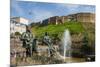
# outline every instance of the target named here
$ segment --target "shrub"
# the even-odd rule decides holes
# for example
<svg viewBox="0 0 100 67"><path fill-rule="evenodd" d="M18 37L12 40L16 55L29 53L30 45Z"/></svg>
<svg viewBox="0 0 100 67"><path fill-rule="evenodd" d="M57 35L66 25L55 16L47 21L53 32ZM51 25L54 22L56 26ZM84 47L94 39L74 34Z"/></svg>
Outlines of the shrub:
<svg viewBox="0 0 100 67"><path fill-rule="evenodd" d="M22 34L19 32L15 32L15 36L20 36Z"/></svg>
<svg viewBox="0 0 100 67"><path fill-rule="evenodd" d="M83 57L83 54L79 51L74 51L76 50L72 51L72 57L76 57L81 58Z"/></svg>

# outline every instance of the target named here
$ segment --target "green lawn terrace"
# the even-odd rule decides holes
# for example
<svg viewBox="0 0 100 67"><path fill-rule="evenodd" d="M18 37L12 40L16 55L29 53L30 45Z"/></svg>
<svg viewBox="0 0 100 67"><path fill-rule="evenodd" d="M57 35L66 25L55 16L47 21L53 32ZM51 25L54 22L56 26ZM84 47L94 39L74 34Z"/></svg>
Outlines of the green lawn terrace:
<svg viewBox="0 0 100 67"><path fill-rule="evenodd" d="M64 32L65 29L68 29L72 32L83 32L83 29L80 23L77 23L69 22L67 23L55 25L51 24L53 25L40 26L33 26L32 28L32 32L35 33L36 37L37 35L40 36L44 34L44 32L48 32L50 35L55 34L62 34L60 33Z"/></svg>

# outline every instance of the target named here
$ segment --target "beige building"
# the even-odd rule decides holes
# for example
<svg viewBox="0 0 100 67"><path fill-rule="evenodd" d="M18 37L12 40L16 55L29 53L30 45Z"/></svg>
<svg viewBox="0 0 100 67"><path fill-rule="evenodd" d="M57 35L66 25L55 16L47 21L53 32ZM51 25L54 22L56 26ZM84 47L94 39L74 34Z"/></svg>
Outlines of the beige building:
<svg viewBox="0 0 100 67"><path fill-rule="evenodd" d="M21 17L15 17L11 18L11 19L19 23L21 23L27 25L29 24L29 20L25 18Z"/></svg>
<svg viewBox="0 0 100 67"><path fill-rule="evenodd" d="M73 21L82 22L87 22L94 23L95 21L95 14L93 13L78 13L74 14L68 15L69 21Z"/></svg>
<svg viewBox="0 0 100 67"><path fill-rule="evenodd" d="M50 17L48 21L48 24L58 24L57 21L58 16L53 16L55 17Z"/></svg>
<svg viewBox="0 0 100 67"><path fill-rule="evenodd" d="M77 16L77 21L80 22L89 22L94 23L95 21L95 14L91 13L78 13Z"/></svg>
<svg viewBox="0 0 100 67"><path fill-rule="evenodd" d="M93 23L95 22L95 14L93 13L75 13L77 14L72 14L65 16L57 16L49 18L49 24L60 24L70 21L82 22L86 22Z"/></svg>
<svg viewBox="0 0 100 67"><path fill-rule="evenodd" d="M67 21L68 21L68 17L66 16L56 16L48 18L48 21L47 19L48 24L57 24L55 25L59 24L62 24Z"/></svg>
<svg viewBox="0 0 100 67"><path fill-rule="evenodd" d="M26 19L21 17L14 17L10 19L10 34L15 34L13 33L18 32L22 34L22 33L26 31L26 24L27 26L29 22L30 21Z"/></svg>

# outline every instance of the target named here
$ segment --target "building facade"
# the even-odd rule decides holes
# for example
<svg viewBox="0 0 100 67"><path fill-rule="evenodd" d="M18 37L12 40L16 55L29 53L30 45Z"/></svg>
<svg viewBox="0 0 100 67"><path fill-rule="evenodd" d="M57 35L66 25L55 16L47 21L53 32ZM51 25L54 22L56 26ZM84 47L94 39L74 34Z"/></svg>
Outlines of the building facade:
<svg viewBox="0 0 100 67"><path fill-rule="evenodd" d="M78 14L74 14L68 15L69 21L84 22L88 22L93 23L95 22L95 14L91 13L76 13Z"/></svg>
<svg viewBox="0 0 100 67"><path fill-rule="evenodd" d="M42 21L42 24L45 25L52 24L57 25L58 24L62 24L68 21L68 17L66 16L53 16L55 17L51 17Z"/></svg>
<svg viewBox="0 0 100 67"><path fill-rule="evenodd" d="M62 24L66 22L72 21L79 22L85 22L94 23L95 21L95 14L93 13L75 13L77 14L72 14L65 16L57 16L51 17L42 21L42 24L45 25L49 24L53 24L57 25L58 24Z"/></svg>
<svg viewBox="0 0 100 67"><path fill-rule="evenodd" d="M95 21L95 14L91 13L79 13L75 16L78 16L76 18L78 22L89 22L94 23Z"/></svg>
<svg viewBox="0 0 100 67"><path fill-rule="evenodd" d="M21 34L26 31L26 25L28 25L29 21L27 19L20 17L14 17L10 19L10 34L15 34L15 32L19 32Z"/></svg>

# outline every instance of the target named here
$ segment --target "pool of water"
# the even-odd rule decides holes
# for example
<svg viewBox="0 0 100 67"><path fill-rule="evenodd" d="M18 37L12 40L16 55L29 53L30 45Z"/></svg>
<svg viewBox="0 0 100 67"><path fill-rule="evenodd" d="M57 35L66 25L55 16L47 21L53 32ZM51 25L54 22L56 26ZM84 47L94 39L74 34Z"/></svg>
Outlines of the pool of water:
<svg viewBox="0 0 100 67"><path fill-rule="evenodd" d="M70 57L66 57L64 60L65 63L74 63L81 62L85 62L85 58L76 58Z"/></svg>

